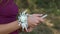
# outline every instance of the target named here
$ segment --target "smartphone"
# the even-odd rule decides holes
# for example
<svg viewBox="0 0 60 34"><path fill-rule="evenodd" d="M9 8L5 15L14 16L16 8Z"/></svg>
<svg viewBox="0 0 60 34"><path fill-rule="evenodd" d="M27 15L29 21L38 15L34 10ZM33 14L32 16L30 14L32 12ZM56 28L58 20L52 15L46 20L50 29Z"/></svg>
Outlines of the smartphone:
<svg viewBox="0 0 60 34"><path fill-rule="evenodd" d="M41 17L42 18L44 18L48 16L47 14L46 14Z"/></svg>

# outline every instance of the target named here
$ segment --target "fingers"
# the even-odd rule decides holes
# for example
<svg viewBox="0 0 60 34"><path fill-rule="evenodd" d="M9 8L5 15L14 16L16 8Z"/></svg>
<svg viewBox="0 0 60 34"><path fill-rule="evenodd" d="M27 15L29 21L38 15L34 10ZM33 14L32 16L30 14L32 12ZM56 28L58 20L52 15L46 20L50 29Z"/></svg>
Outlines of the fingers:
<svg viewBox="0 0 60 34"><path fill-rule="evenodd" d="M36 18L41 22L44 22L46 20L40 17Z"/></svg>
<svg viewBox="0 0 60 34"><path fill-rule="evenodd" d="M29 27L32 27L33 28L37 26L40 22L44 22L44 19L42 18L41 17L43 14L33 14L33 15L28 17L28 23ZM40 17L39 17L39 16L40 16Z"/></svg>
<svg viewBox="0 0 60 34"><path fill-rule="evenodd" d="M34 16L35 19L31 21L33 21L31 25L31 27L34 27L38 25L39 24L39 20L35 17Z"/></svg>
<svg viewBox="0 0 60 34"><path fill-rule="evenodd" d="M30 27L34 28L35 27L38 25L35 21L34 23L32 23Z"/></svg>
<svg viewBox="0 0 60 34"><path fill-rule="evenodd" d="M34 14L31 16L35 16L38 21L37 20L37 24L39 21L44 22L44 19L40 17L44 16L42 15L44 14Z"/></svg>
<svg viewBox="0 0 60 34"><path fill-rule="evenodd" d="M36 22L35 20L36 23L34 24L38 24L36 26L46 21L44 20L46 19L44 19L40 17L36 17Z"/></svg>
<svg viewBox="0 0 60 34"><path fill-rule="evenodd" d="M31 27L29 27L27 31L28 32L30 32L34 29Z"/></svg>
<svg viewBox="0 0 60 34"><path fill-rule="evenodd" d="M34 14L32 16L40 17L44 14Z"/></svg>

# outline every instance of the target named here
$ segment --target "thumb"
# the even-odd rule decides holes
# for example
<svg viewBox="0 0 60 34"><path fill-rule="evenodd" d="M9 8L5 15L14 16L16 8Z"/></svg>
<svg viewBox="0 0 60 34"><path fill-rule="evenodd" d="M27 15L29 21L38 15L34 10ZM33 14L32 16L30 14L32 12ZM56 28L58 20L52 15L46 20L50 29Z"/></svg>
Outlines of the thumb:
<svg viewBox="0 0 60 34"><path fill-rule="evenodd" d="M28 32L30 32L34 29L31 27L29 27L27 31Z"/></svg>

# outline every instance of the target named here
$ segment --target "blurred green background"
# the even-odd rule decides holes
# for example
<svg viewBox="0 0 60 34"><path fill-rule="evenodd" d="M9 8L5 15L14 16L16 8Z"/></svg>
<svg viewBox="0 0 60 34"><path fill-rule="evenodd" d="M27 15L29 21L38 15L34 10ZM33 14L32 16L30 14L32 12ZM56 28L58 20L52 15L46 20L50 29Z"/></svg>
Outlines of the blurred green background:
<svg viewBox="0 0 60 34"><path fill-rule="evenodd" d="M31 32L30 33L22 32L19 34L60 34L60 0L15 0L15 1L19 8L19 12L20 11L27 9L28 9L28 13L32 14L35 13L42 14L40 13L44 14L48 14L47 19L46 17L46 22L44 23L42 23L39 25Z"/></svg>

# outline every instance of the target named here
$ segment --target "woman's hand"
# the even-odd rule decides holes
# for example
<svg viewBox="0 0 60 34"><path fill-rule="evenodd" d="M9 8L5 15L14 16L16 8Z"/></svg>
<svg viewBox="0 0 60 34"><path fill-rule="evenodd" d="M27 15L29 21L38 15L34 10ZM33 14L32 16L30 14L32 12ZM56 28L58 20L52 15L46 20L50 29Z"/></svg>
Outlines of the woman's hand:
<svg viewBox="0 0 60 34"><path fill-rule="evenodd" d="M27 32L31 32L33 29L35 27L40 23L44 21L44 20L45 19L41 18L42 14L33 14L33 15L28 17L28 25L29 27Z"/></svg>
<svg viewBox="0 0 60 34"><path fill-rule="evenodd" d="M39 23L45 21L43 20L45 19L41 18L42 14L33 14L33 15L28 17L28 26L30 27L34 27L38 25Z"/></svg>

